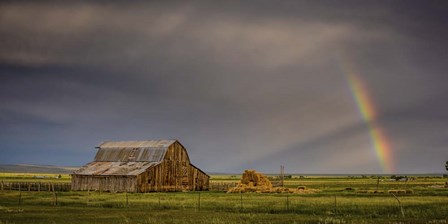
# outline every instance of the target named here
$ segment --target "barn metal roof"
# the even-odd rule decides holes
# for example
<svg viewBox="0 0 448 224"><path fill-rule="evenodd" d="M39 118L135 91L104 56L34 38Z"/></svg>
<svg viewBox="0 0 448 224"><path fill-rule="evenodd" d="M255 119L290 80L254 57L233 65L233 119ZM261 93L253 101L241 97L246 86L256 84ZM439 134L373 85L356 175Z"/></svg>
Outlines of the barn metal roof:
<svg viewBox="0 0 448 224"><path fill-rule="evenodd" d="M161 162L169 146L173 144L177 140L150 140L148 141L108 141L104 142L97 147L99 149L95 157L95 162Z"/></svg>
<svg viewBox="0 0 448 224"><path fill-rule="evenodd" d="M92 162L87 164L74 172L74 174L81 175L117 175L121 176L122 175L131 176L140 174L146 171L150 167L159 163L155 162Z"/></svg>
<svg viewBox="0 0 448 224"><path fill-rule="evenodd" d="M94 161L99 162L158 162L162 160L168 148L100 148L97 153L95 157Z"/></svg>
<svg viewBox="0 0 448 224"><path fill-rule="evenodd" d="M106 141L99 145L97 148L167 148L177 140L148 140L146 141Z"/></svg>

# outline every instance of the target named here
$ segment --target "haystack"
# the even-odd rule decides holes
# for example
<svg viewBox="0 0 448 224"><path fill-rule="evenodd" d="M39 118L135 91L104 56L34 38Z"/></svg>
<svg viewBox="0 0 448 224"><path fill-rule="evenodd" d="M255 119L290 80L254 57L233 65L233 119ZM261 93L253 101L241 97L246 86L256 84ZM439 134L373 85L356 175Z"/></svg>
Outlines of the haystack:
<svg viewBox="0 0 448 224"><path fill-rule="evenodd" d="M319 192L318 190L308 189L304 187L298 187L297 189L293 188L279 187L273 187L269 179L263 174L259 173L254 170L245 170L242 176L240 183L235 187L229 189L226 193L244 193L248 192L265 193L301 193L303 194Z"/></svg>
<svg viewBox="0 0 448 224"><path fill-rule="evenodd" d="M253 170L245 170L245 171L242 176L242 178L239 184L235 187L229 189L227 193L236 193L253 192L266 193L271 191L272 189L272 184L266 176Z"/></svg>
<svg viewBox="0 0 448 224"><path fill-rule="evenodd" d="M254 170L245 170L245 171L242 176L241 183L242 184L248 185L250 186L257 187L272 188L272 184L268 178L263 174L259 173Z"/></svg>

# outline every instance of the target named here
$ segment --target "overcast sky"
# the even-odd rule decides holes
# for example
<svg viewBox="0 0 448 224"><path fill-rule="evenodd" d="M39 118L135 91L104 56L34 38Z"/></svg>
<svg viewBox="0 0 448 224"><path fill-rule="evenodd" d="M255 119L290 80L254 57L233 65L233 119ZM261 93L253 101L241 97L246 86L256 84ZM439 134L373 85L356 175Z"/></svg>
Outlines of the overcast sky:
<svg viewBox="0 0 448 224"><path fill-rule="evenodd" d="M291 173L382 173L369 133L350 91L344 68L349 63L364 81L377 113L376 121L390 141L393 162L397 173L415 173L444 172L444 164L448 157L448 1L288 1L171 1L157 2L139 1L131 3L127 1L1 1L0 10L0 163L7 164L21 163L80 166L91 161L96 151L94 147L106 140L178 139L187 149L193 163L205 171L239 173L249 168L267 172L278 172L281 164Z"/></svg>

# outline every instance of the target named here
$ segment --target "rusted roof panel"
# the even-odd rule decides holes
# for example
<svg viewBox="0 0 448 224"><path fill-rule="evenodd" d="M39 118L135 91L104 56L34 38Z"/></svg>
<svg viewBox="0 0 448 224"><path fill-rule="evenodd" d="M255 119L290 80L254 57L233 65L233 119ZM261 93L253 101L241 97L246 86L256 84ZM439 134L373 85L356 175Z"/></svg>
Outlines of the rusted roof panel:
<svg viewBox="0 0 448 224"><path fill-rule="evenodd" d="M98 148L167 148L177 140L148 140L146 141L106 141L99 145Z"/></svg>
<svg viewBox="0 0 448 224"><path fill-rule="evenodd" d="M127 162L132 149L128 148L129 149L123 148L114 148L104 149L100 148L97 153L95 157L95 161L110 162Z"/></svg>
<svg viewBox="0 0 448 224"><path fill-rule="evenodd" d="M140 154L136 157L136 161L162 161L163 158L167 150L167 148L142 148Z"/></svg>
<svg viewBox="0 0 448 224"><path fill-rule="evenodd" d="M100 148L97 153L94 161L99 162L161 162L168 148Z"/></svg>
<svg viewBox="0 0 448 224"><path fill-rule="evenodd" d="M121 175L132 176L140 174L146 171L150 167L154 165L158 164L158 162L92 162L88 164L75 171L74 174L81 175Z"/></svg>

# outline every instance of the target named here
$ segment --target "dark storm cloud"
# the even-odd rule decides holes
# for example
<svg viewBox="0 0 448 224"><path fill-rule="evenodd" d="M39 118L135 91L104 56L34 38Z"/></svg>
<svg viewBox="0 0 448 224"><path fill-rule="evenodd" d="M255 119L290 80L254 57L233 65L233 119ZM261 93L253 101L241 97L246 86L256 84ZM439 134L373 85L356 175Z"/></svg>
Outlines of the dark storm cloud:
<svg viewBox="0 0 448 224"><path fill-rule="evenodd" d="M274 4L270 1L218 2L144 2L128 3L109 1L96 2L50 1L11 1L0 3L0 119L1 163L47 163L59 165L80 165L90 160L94 153L93 146L104 140L125 140L177 138L187 147L195 164L206 170L222 172L240 172L244 167L273 172L281 163L294 172L382 172L372 150L366 126L362 121L346 82L343 64L349 61L365 81L378 110L378 119L391 141L398 172L440 172L447 153L443 151L448 133L444 127L448 124L445 88L448 52L446 41L447 5L444 1L373 1L360 3L356 1L283 1Z"/></svg>
<svg viewBox="0 0 448 224"><path fill-rule="evenodd" d="M388 125L388 137L392 137L396 141L401 141L412 136L413 141L405 141L404 145L395 144L394 151L397 157L406 157L399 165L409 172L419 172L420 167L415 167L417 163L426 166L433 166L432 168L436 170L439 164L429 165L431 162L437 160L438 154L443 152L445 148L447 131L445 126L446 124L448 108L441 106L440 103L448 100L448 95L445 91L445 93L421 103L404 108L398 111L391 111L382 115L376 122L380 126ZM321 164L310 164L305 161L319 160L330 162L335 161L334 157L342 153L343 157L337 159L349 162L355 158L362 164L366 165L365 160L346 155L353 154L351 146L343 145L348 139L352 139L364 131L369 129L368 125L361 121L322 135L308 140L300 142L280 151L274 151L264 157L252 162L253 165L257 165L273 169L278 166L275 161L282 161L286 166L301 170L306 173L326 173L325 169L321 169ZM381 170L372 170L370 166L364 167L360 166L354 173L358 173L381 172ZM420 154L418 162L409 163L416 154ZM372 141L365 138L361 140L368 143ZM420 153L430 148L430 153ZM434 108L440 109L432 111L427 109ZM339 144L343 144L338 148L335 146ZM409 126L408 130L405 126Z"/></svg>

